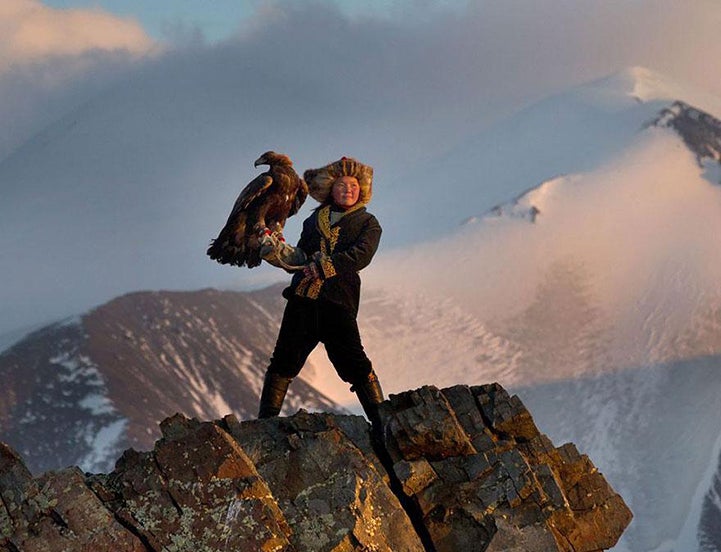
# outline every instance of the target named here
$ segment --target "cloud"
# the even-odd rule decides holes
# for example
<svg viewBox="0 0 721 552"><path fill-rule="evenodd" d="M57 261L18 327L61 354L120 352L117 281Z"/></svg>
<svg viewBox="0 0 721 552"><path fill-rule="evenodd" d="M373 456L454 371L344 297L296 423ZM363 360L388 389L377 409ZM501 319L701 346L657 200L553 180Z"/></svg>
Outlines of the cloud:
<svg viewBox="0 0 721 552"><path fill-rule="evenodd" d="M191 57L217 71L234 72L232 57L247 70L245 84L235 82L242 97L253 97L264 109L277 96L266 92L281 86L289 92L283 99L283 114L301 122L308 102L322 105L326 119L389 118L382 128L400 148L416 152L413 161L427 156L426 152L451 147L479 128L547 95L632 65L647 66L721 93L721 75L708 69L710 61L721 57L720 8L716 0L702 0L682 5L672 0L608 0L517 0L512 3L489 1L458 3L410 0L402 18L393 10L384 17L363 12L348 15L332 1L268 2L258 5L254 15L244 19L237 34L221 44L205 45L199 40L186 42L183 53L169 51L166 64L176 65L178 55ZM13 119L6 128L17 128L26 114L53 104L55 91L68 97L65 74L72 74L74 93L80 91L83 82L97 90L95 76L81 77L86 63L97 73L118 65L118 50L142 54L153 44L136 23L95 10L53 10L34 0L3 0L0 9L0 28L7 39L0 46L0 71L10 63L24 63L22 76L12 75L25 91L17 98L1 90L6 106L18 101L23 108L3 108ZM38 71L38 61L63 53L69 71L56 62ZM17 143L17 132L9 139L0 135L0 159L3 141ZM436 7L429 18L424 5L429 2ZM72 103L56 102L58 110ZM5 127L6 118L0 112L0 123ZM22 28L44 30L30 33ZM39 96L38 102L27 100Z"/></svg>
<svg viewBox="0 0 721 552"><path fill-rule="evenodd" d="M549 94L632 65L647 65L678 78L721 90L708 63L721 55L721 37L711 32L717 7L702 0L682 6L668 0L515 0L510 3L480 2L435 12L434 18L413 14L404 19L345 13L330 2L278 2L257 11L230 40L208 45L197 41L150 56L94 48L53 61L24 62L0 75L0 189L9 207L0 219L8 249L22 236L37 230L36 215L53 231L52 260L43 249L5 256L3 308L8 307L12 292L26 310L29 295L48 307L59 301L52 315L75 311L124 291L159 287L190 288L251 279L257 272L229 271L211 264L202 254L243 184L253 176L252 161L267 148L288 152L300 169L317 166L343 155L353 155L377 168L373 209L388 230L407 213L414 214L407 235L419 241L419 194L438 194L424 203L434 207L432 215L452 225L461 218L441 199L457 192L458 183L476 185L466 203L481 213L492 183L500 196L504 188L493 179L503 169L489 141L485 159L469 150L468 172L450 171L428 185L426 167L441 166L440 156L487 130L488 125ZM527 152L510 140L518 151L512 162L528 166ZM49 271L54 275L52 283L31 278ZM3 154L22 143L28 146L2 160ZM385 247L395 239L391 230L384 236ZM559 130L551 116L548 134ZM496 162L494 174L484 159ZM43 10L41 3L23 2ZM24 219L10 227L12 217Z"/></svg>
<svg viewBox="0 0 721 552"><path fill-rule="evenodd" d="M330 2L276 2L258 12L234 39L246 51L253 51L257 64L273 67L278 79L286 78L287 86L304 85L302 90L329 96L329 104L341 93L355 100L355 105L374 106L411 118L432 120L444 132L443 119L450 118L462 128L501 116L552 93L631 66L648 66L678 79L706 87L721 95L721 75L708 68L721 54L721 5L712 0L680 4L673 0L517 0L512 2L481 1L434 11L433 19L411 10L402 18L377 17L366 15L347 16Z"/></svg>
<svg viewBox="0 0 721 552"><path fill-rule="evenodd" d="M469 71L485 70L488 82L499 92L508 83L527 90L528 86L547 87L554 82L578 82L633 65L649 66L676 77L712 88L721 94L721 78L708 69L710 61L721 54L721 38L717 30L721 24L721 4L711 0L683 3L672 0L612 0L601 2L589 0L516 0L511 9L507 3L493 2L474 3L462 21L457 21L448 49L465 48L466 52L475 52L474 56L465 56Z"/></svg>
<svg viewBox="0 0 721 552"><path fill-rule="evenodd" d="M150 52L160 53L160 49L134 20L119 18L102 10L54 9L46 6L37 0L2 0L0 6L0 89L0 160L43 128L67 112L87 101L107 87L127 76L129 70Z"/></svg>
<svg viewBox="0 0 721 552"><path fill-rule="evenodd" d="M119 50L137 54L144 54L153 46L153 42L138 23L131 19L121 18L98 9L83 10L77 9L55 9L44 5L38 0L4 0L0 6L0 33L3 37L0 47L0 71L4 71L15 65L42 61L48 58L67 56L77 56L92 50L113 51Z"/></svg>

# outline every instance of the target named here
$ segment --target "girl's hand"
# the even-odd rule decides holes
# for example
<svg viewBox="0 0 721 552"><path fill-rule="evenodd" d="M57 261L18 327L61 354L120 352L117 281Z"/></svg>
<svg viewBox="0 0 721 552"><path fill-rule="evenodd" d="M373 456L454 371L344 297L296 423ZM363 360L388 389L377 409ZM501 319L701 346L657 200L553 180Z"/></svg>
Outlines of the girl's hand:
<svg viewBox="0 0 721 552"><path fill-rule="evenodd" d="M320 275L317 266L315 262L311 262L303 268L303 273L305 277L309 277L315 279L319 278Z"/></svg>

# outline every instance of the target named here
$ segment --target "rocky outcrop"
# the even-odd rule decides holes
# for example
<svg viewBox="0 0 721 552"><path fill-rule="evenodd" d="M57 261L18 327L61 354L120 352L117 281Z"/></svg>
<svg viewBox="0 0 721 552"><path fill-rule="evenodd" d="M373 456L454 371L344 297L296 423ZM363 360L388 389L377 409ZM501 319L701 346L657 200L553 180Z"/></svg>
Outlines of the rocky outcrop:
<svg viewBox="0 0 721 552"><path fill-rule="evenodd" d="M631 513L587 457L570 444L556 448L538 429L520 400L496 384L474 387L460 386L439 390L431 386L393 396L381 406L382 429L373 439L363 417L301 412L291 417L239 422L233 415L210 423L175 415L161 423L162 437L149 452L126 451L109 474L89 475L74 467L33 478L17 454L5 445L0 450L0 550L4 552L111 552L209 551L310 552L535 551L594 552L613 546L631 519Z"/></svg>
<svg viewBox="0 0 721 552"><path fill-rule="evenodd" d="M712 160L721 163L721 121L709 114L681 101L675 101L674 103L660 112L657 118L650 123L655 126L671 128L675 130L683 140L688 148L695 154L700 164L706 159Z"/></svg>
<svg viewBox="0 0 721 552"><path fill-rule="evenodd" d="M580 454L572 443L556 448L536 427L532 418L517 396L510 397L498 384L478 387L458 386L440 391L428 387L391 397L383 406L387 448L392 460L394 473L401 481L404 492L418 508L436 550L539 551L595 551L613 547L632 515L620 496L616 494L586 456Z"/></svg>

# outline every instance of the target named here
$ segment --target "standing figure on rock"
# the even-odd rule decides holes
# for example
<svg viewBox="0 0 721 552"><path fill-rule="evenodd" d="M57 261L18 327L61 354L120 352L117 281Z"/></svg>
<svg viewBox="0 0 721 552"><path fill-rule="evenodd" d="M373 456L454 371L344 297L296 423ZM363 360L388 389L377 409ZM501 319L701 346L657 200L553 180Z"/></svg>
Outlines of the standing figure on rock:
<svg viewBox="0 0 721 552"><path fill-rule="evenodd" d="M300 240L295 248L267 235L260 253L266 261L287 270L295 268L291 284L282 292L287 301L277 342L268 367L260 400L259 418L277 416L280 412L289 384L300 372L308 356L320 341L324 344L329 358L341 379L351 385L374 428L378 427L378 404L383 401L383 394L377 377L362 345L357 323L361 281L358 273L369 264L377 249L381 234L381 228L376 218L365 209L372 196L373 168L350 158L344 158L318 169L307 170L304 174L310 196L321 204L304 222Z"/></svg>

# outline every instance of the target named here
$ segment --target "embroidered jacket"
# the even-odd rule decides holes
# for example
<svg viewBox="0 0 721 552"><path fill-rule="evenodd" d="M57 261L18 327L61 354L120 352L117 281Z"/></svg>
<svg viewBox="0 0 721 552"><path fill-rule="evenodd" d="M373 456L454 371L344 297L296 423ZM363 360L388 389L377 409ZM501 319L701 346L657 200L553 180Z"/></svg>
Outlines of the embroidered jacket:
<svg viewBox="0 0 721 552"><path fill-rule="evenodd" d="M283 293L284 297L289 298L293 295L313 299L328 301L342 306L357 314L360 296L360 279L358 272L369 264L377 249L382 230L376 218L366 210L364 206L347 211L338 221L332 224L330 206L326 205L317 209L304 221L303 228L297 247L304 251L308 259L314 258L319 270L320 278L305 277L302 272L295 273L290 286Z"/></svg>

